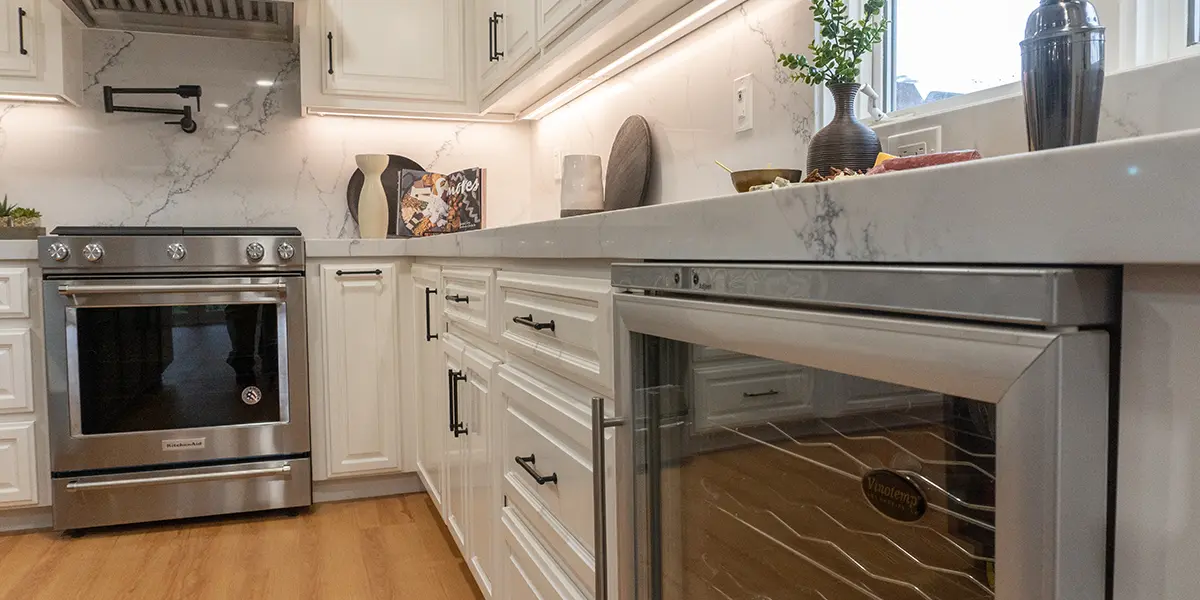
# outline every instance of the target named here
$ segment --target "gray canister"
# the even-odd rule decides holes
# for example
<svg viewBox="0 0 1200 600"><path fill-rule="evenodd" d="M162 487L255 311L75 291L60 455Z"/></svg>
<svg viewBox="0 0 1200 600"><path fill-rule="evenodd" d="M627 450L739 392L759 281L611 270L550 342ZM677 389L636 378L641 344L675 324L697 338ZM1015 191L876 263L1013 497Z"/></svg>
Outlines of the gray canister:
<svg viewBox="0 0 1200 600"><path fill-rule="evenodd" d="M1097 140L1104 78L1105 46L1105 28L1101 26L1094 6L1086 0L1040 0L1040 5L1029 17L1026 29L1026 39L1021 43L1023 66L1023 83L1029 144L1032 151L1092 143Z"/></svg>

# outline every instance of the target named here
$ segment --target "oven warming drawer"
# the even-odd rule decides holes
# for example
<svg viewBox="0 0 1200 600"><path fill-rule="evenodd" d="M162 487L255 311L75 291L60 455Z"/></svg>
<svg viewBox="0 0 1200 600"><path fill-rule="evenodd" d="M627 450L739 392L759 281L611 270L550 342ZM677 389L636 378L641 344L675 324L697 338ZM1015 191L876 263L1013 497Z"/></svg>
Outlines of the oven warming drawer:
<svg viewBox="0 0 1200 600"><path fill-rule="evenodd" d="M59 531L122 524L308 506L312 503L310 459L305 458L78 477L57 478L53 480L54 529Z"/></svg>

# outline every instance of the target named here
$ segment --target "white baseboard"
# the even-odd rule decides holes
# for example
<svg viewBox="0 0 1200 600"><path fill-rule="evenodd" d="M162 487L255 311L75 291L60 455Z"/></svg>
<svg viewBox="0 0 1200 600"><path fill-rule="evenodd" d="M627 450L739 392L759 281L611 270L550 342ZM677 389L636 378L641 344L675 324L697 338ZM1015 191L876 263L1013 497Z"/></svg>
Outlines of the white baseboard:
<svg viewBox="0 0 1200 600"><path fill-rule="evenodd" d="M38 507L0 511L0 533L50 529L53 525L52 507Z"/></svg>
<svg viewBox="0 0 1200 600"><path fill-rule="evenodd" d="M414 493L426 491L417 473L402 473L402 474L317 481L313 483L313 503L330 502Z"/></svg>

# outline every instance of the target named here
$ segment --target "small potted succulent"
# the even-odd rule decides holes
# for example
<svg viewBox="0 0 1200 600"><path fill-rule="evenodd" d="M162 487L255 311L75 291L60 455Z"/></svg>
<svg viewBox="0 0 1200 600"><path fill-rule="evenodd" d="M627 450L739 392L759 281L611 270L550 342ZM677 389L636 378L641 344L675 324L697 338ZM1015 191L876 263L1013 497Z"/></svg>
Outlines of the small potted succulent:
<svg viewBox="0 0 1200 600"><path fill-rule="evenodd" d="M881 150L879 139L871 128L859 122L856 115L856 98L862 86L858 83L863 57L882 41L889 23L882 15L886 0L866 0L861 19L851 19L845 0L813 0L810 8L820 33L820 41L815 40L808 46L813 58L794 54L780 54L778 63L793 72L791 80L812 85L825 85L833 95L836 106L835 118L813 138L808 150L808 172L820 171L821 175L830 175L834 168L860 171L871 169Z"/></svg>
<svg viewBox="0 0 1200 600"><path fill-rule="evenodd" d="M9 205L7 194L0 204L0 230L10 230L8 235L2 235L1 237L35 237L41 233L41 213L34 209L21 207L14 204ZM22 230L20 235L13 236L12 233L18 233L11 230Z"/></svg>

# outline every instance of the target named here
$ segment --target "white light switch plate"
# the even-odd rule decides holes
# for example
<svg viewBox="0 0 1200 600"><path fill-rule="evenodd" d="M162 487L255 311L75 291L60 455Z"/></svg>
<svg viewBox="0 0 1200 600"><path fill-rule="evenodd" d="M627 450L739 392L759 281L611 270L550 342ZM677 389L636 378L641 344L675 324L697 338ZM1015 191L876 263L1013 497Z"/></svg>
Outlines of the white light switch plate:
<svg viewBox="0 0 1200 600"><path fill-rule="evenodd" d="M890 136L887 141L886 152L896 156L910 156L942 152L942 126L933 127Z"/></svg>
<svg viewBox="0 0 1200 600"><path fill-rule="evenodd" d="M561 150L555 150L552 155L554 179L556 181L560 181L563 179L564 159L564 152Z"/></svg>
<svg viewBox="0 0 1200 600"><path fill-rule="evenodd" d="M745 75L734 80L733 98L734 102L734 127L735 133L753 130L753 93L754 81L752 75Z"/></svg>

